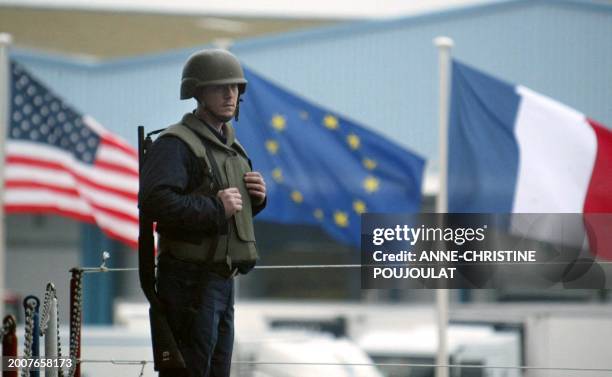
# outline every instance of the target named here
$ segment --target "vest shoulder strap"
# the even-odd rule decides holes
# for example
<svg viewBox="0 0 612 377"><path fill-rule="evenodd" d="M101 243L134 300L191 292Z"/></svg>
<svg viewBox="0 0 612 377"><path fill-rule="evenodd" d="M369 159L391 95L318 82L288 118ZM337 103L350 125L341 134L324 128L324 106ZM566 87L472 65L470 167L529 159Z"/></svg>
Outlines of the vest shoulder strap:
<svg viewBox="0 0 612 377"><path fill-rule="evenodd" d="M169 127L159 135L162 137L168 135L174 136L178 138L184 142L189 148L196 157L200 159L204 159L206 164L206 168L209 169L209 173L213 173L210 170L212 166L207 152L208 152L206 147L198 135L188 127L181 124L176 124Z"/></svg>
<svg viewBox="0 0 612 377"><path fill-rule="evenodd" d="M235 139L233 146L235 150L237 150L240 154L244 155L243 156L247 161L252 171L253 168L252 163L252 162L247 153L244 147L239 143L237 139Z"/></svg>

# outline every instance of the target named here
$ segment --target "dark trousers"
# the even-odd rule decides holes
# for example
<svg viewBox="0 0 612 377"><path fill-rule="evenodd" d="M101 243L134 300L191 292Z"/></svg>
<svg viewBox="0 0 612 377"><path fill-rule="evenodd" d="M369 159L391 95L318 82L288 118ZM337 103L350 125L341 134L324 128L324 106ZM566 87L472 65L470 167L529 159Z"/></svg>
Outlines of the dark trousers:
<svg viewBox="0 0 612 377"><path fill-rule="evenodd" d="M157 277L159 297L165 305L167 316L170 326L186 364L187 370L183 372L173 371L161 371L159 377L229 377L234 337L234 289L233 278L227 278L212 272L202 266L178 260L162 253L159 259Z"/></svg>

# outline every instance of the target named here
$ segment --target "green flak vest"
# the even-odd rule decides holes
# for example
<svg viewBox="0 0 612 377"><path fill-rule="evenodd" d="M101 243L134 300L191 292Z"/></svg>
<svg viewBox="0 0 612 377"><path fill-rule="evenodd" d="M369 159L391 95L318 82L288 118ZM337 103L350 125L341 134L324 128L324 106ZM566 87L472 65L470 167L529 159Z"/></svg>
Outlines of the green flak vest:
<svg viewBox="0 0 612 377"><path fill-rule="evenodd" d="M188 112L180 123L171 126L161 133L160 137L171 135L179 138L189 147L192 152L202 163L205 177L201 186L195 189L194 193L215 197L218 190L234 187L238 188L242 198L243 208L228 220L228 233L224 235L207 235L199 245L188 242L170 239L160 235L159 240L159 249L161 253L168 252L174 257L181 260L198 263L212 263L226 262L231 269L233 262L255 262L258 257L255 240L251 200L244 181L244 174L252 170L245 150L235 139L235 132L230 124L225 124L225 128L228 144L224 144L198 119L192 114ZM210 160L211 156L216 161L217 170ZM214 181L215 177L222 187L218 188ZM201 137L206 140L206 146L202 141Z"/></svg>

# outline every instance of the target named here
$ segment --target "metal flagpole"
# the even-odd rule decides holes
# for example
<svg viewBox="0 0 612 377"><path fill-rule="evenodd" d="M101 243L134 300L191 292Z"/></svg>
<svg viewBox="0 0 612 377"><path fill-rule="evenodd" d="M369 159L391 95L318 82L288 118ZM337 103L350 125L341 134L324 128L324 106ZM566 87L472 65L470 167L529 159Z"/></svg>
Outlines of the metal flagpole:
<svg viewBox="0 0 612 377"><path fill-rule="evenodd" d="M436 200L436 213L448 213L447 183L448 169L448 118L449 108L448 104L449 100L450 67L450 52L453 45L452 39L441 36L434 39L434 44L438 48L439 56L439 114L438 118L439 122L439 172L438 176L439 186L438 194ZM449 293L448 289L436 289L436 301L438 318L438 351L436 361L436 365L448 365L448 339L447 339L449 303ZM449 377L449 367L437 367L435 377Z"/></svg>
<svg viewBox="0 0 612 377"><path fill-rule="evenodd" d="M0 318L2 318L4 311L4 298L6 269L5 268L5 230L4 207L4 172L5 150L5 136L8 128L10 103L10 79L9 48L12 43L12 35L5 33L0 33Z"/></svg>

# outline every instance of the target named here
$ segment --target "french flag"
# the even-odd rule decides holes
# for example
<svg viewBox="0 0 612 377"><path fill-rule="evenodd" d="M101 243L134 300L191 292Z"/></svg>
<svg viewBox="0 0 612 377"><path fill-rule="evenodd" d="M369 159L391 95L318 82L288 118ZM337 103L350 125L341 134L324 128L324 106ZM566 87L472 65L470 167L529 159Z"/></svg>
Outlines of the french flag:
<svg viewBox="0 0 612 377"><path fill-rule="evenodd" d="M592 253L604 259L612 259L612 220L612 131L576 110L525 87L512 85L454 60L449 133L449 167L448 188L449 212L464 213L583 213Z"/></svg>

